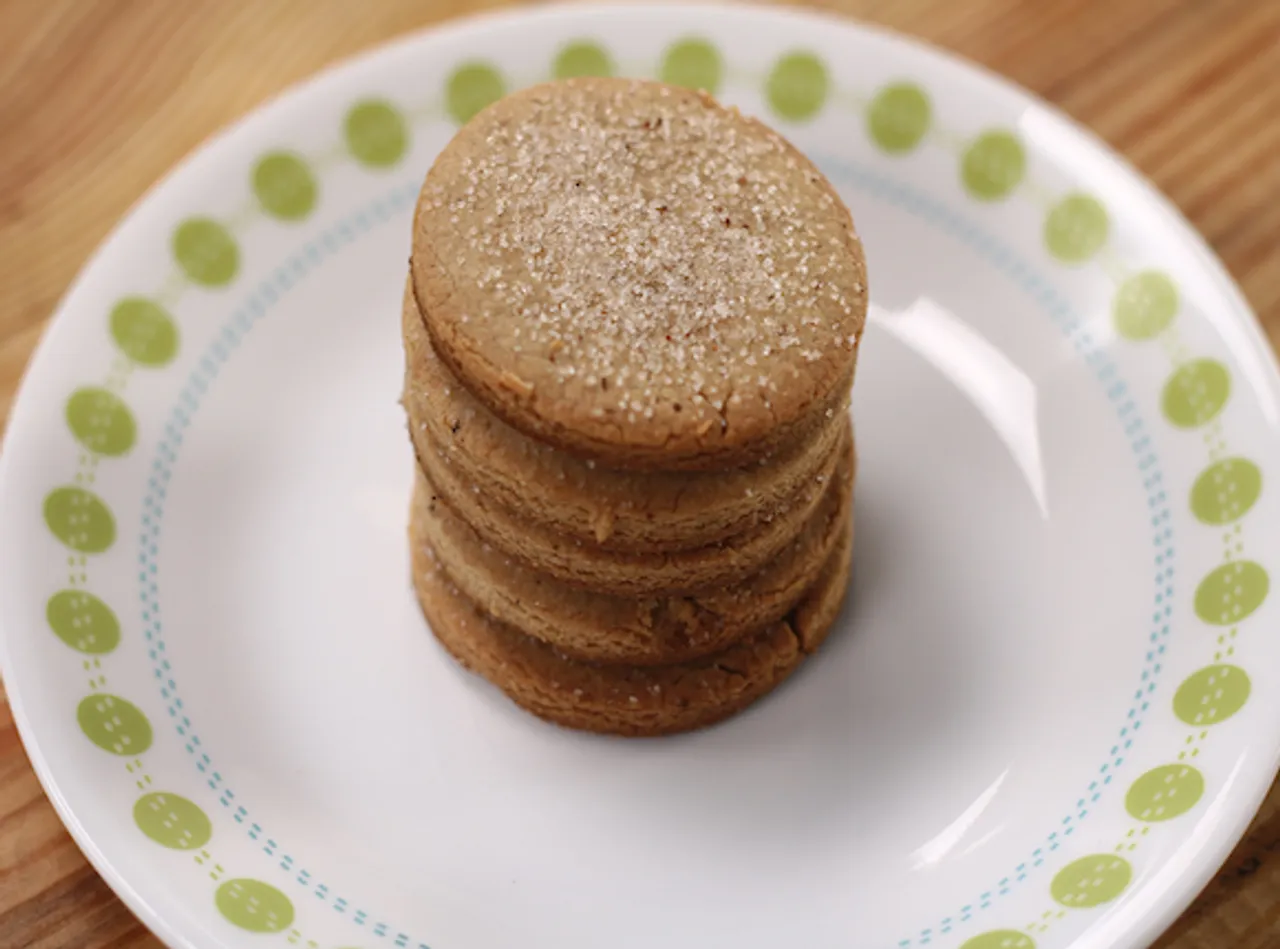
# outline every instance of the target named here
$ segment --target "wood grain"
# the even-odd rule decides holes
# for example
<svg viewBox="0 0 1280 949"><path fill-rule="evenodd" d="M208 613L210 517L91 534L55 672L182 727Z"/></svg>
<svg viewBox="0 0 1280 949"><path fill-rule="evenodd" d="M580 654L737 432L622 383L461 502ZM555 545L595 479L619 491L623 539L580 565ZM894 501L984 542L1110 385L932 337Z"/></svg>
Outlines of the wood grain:
<svg viewBox="0 0 1280 949"><path fill-rule="evenodd" d="M50 312L96 244L154 181L207 136L285 86L334 61L405 31L500 3L469 0L186 0L117 0L5 0L0 5L0 418L6 417L18 379ZM858 16L923 37L986 65L1050 100L1099 133L1169 195L1206 237L1242 286L1275 343L1280 337L1280 1L1256 0L819 0L811 5ZM38 788L0 691L0 946L30 949L155 949L158 943L134 920L87 865ZM1192 909L1158 944L1159 949L1275 949L1280 940L1280 792L1274 790L1248 835Z"/></svg>

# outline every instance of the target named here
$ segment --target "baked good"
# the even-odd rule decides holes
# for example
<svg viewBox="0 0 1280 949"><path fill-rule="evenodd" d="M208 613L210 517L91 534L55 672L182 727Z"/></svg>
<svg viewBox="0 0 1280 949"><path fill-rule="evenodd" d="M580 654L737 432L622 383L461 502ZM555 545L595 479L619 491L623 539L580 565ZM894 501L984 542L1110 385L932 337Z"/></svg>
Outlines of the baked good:
<svg viewBox="0 0 1280 949"><path fill-rule="evenodd" d="M668 552L641 552L609 549L543 528L494 502L474 485L466 482L452 465L450 454L429 441L417 456L420 466L453 509L487 542L534 569L572 585L618 595L644 596L696 592L718 584L735 584L758 572L784 549L817 509L842 456L851 450L851 423L846 417L841 440L820 471L783 508L760 512L757 523L748 531L713 544Z"/></svg>
<svg viewBox="0 0 1280 949"><path fill-rule="evenodd" d="M419 467L413 517L418 537L432 548L439 563L464 597L497 621L543 641L568 658L590 662L644 665L679 663L713 653L784 618L806 594L850 526L854 461L852 444L810 520L775 559L741 583L688 596L620 596L572 587L531 569L481 539L437 492Z"/></svg>
<svg viewBox="0 0 1280 949"><path fill-rule="evenodd" d="M406 284L402 325L405 354L404 405L412 438L419 454L431 443L443 447L460 478L499 505L544 528L606 549L653 552L705 546L755 527L762 513L780 509L824 469L846 425L847 406L842 404L810 438L790 445L786 451L741 468L702 472L632 471L611 469L530 438L500 420L472 396L436 356L410 289Z"/></svg>
<svg viewBox="0 0 1280 949"><path fill-rule="evenodd" d="M820 171L779 135L700 92L639 80L582 77L536 86L496 101L464 126L433 163L418 196L402 315L405 362L403 401L418 465L410 519L413 587L435 636L460 663L491 681L522 708L566 727L623 735L662 735L703 727L733 714L777 687L828 634L845 596L853 548L852 494L856 463L849 400L867 308L866 267L850 215Z"/></svg>
<svg viewBox="0 0 1280 949"><path fill-rule="evenodd" d="M556 447L612 467L672 470L743 466L807 440L846 403L867 308L865 262L849 213L817 168L774 131L701 93L643 80L581 78L536 86L510 95L480 113L457 133L427 173L415 212L410 272L416 301L439 357L480 402L512 427Z"/></svg>
<svg viewBox="0 0 1280 949"><path fill-rule="evenodd" d="M596 665L567 660L546 644L491 619L458 591L438 562L415 517L410 519L412 585L435 638L464 666L489 680L521 707L547 721L575 729L629 736L659 736L705 727L729 717L776 688L822 643L838 614L846 592L853 543L851 531L844 533L811 591L785 619L720 652L689 662L664 666Z"/></svg>

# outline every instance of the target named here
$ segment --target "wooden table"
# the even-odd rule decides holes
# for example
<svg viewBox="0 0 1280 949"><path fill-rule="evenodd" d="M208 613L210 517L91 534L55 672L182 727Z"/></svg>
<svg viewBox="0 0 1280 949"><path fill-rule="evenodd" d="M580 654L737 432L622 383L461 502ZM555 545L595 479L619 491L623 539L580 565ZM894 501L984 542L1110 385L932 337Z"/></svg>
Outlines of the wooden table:
<svg viewBox="0 0 1280 949"><path fill-rule="evenodd" d="M412 28L501 3L490 0L184 0L102 0L5 0L0 7L0 419L6 417L21 372L54 305L94 247L147 187L210 134L282 88L326 64ZM1275 342L1280 341L1280 0L814 0L812 4L883 23L936 42L1001 72L1091 126L1156 182L1200 229L1241 285ZM85 862L44 797L22 749L0 689L0 947L31 949L155 948L158 944L120 904ZM1274 949L1280 942L1280 791L1274 789L1248 836L1193 908L1158 945L1163 949Z"/></svg>

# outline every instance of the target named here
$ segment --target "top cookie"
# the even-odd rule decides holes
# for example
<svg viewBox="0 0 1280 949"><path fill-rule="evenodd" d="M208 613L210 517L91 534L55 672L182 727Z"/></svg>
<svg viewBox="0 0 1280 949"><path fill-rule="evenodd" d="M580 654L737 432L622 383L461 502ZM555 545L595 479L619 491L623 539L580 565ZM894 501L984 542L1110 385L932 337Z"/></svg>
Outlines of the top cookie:
<svg viewBox="0 0 1280 949"><path fill-rule="evenodd" d="M848 393L866 313L865 262L849 213L820 172L778 134L701 93L645 81L590 78L548 83L514 94L483 111L455 136L426 176L415 214L411 271L415 294L438 353L473 394L513 427L558 447L617 467L691 469L743 465L809 433Z"/></svg>

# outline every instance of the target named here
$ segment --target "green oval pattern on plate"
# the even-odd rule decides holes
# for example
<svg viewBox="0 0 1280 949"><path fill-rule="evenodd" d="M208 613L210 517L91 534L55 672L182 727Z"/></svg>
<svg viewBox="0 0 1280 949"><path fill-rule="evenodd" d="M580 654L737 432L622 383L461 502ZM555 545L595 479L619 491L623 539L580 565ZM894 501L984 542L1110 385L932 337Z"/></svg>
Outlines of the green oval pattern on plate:
<svg viewBox="0 0 1280 949"><path fill-rule="evenodd" d="M212 825L204 811L188 799L168 792L156 792L145 795L136 802L133 813L135 822L145 835L157 843L170 849L189 850L205 846L212 837Z"/></svg>
<svg viewBox="0 0 1280 949"><path fill-rule="evenodd" d="M348 112L344 121L344 137L348 151L363 165L377 169L389 168L398 163L407 151L409 140L408 126L400 112L389 102L379 99L369 99L355 104Z"/></svg>
<svg viewBox="0 0 1280 949"><path fill-rule="evenodd" d="M1252 462L1242 458L1229 458L1214 463L1199 476L1193 486L1190 498L1191 509L1199 520L1210 525L1224 525L1242 518L1259 498L1262 486L1261 470Z"/></svg>
<svg viewBox="0 0 1280 949"><path fill-rule="evenodd" d="M1035 949L1035 941L1029 936L1015 930L1004 929L986 932L970 939L963 944L959 949Z"/></svg>
<svg viewBox="0 0 1280 949"><path fill-rule="evenodd" d="M239 249L229 230L223 225L209 218L198 217L189 219L180 224L173 235L172 248L175 259L190 281L203 286L213 288L225 286L233 281L239 269Z"/></svg>
<svg viewBox="0 0 1280 949"><path fill-rule="evenodd" d="M110 332L116 344L129 359L138 364L153 368L164 366L175 357L178 347L178 332L174 321L159 304L141 297L130 297L122 300L113 307L110 318Z"/></svg>
<svg viewBox="0 0 1280 949"><path fill-rule="evenodd" d="M1194 601L1196 614L1207 623L1220 626L1232 625L1240 622L1253 613L1264 601L1269 591L1269 577L1265 569L1253 561L1238 560L1223 564L1208 574L1197 587Z"/></svg>
<svg viewBox="0 0 1280 949"><path fill-rule="evenodd" d="M1207 423L1222 411L1230 395L1230 378L1227 369L1220 363L1211 359L1199 359L1185 363L1178 367L1165 385L1162 398L1162 408L1169 421L1180 428L1193 428Z"/></svg>
<svg viewBox="0 0 1280 949"><path fill-rule="evenodd" d="M600 44L586 40L580 40L571 43L562 48L556 57L553 67L553 75L558 79L581 77L606 77L614 75L614 66L608 53Z"/></svg>
<svg viewBox="0 0 1280 949"><path fill-rule="evenodd" d="M1025 173L1026 163L1025 152L1021 143L1012 132L997 129L984 132L965 151L961 165L961 175L964 186L973 197L983 201L993 201L1005 198L1020 184Z"/></svg>
<svg viewBox="0 0 1280 949"><path fill-rule="evenodd" d="M299 156L291 152L277 151L263 156L254 167L251 178L252 189L260 204L267 213L281 220L298 221L309 215L316 205L318 188L315 178L305 161Z"/></svg>
<svg viewBox="0 0 1280 949"><path fill-rule="evenodd" d="M1085 262L1099 250L1108 238L1109 221L1105 208L1092 196L1077 193L1067 196L1052 209L1046 220L1044 234L1045 243L1051 254L1065 263L1076 264Z"/></svg>
<svg viewBox="0 0 1280 949"><path fill-rule="evenodd" d="M81 488L68 486L55 489L45 498L43 511L46 524L54 535L69 548L82 553L100 553L108 549L114 541L116 531L114 519L106 505L95 495Z"/></svg>
<svg viewBox="0 0 1280 949"><path fill-rule="evenodd" d="M1247 703L1251 690L1251 683L1246 671L1234 665L1216 664L1201 669L1191 675L1179 687L1173 699L1174 712L1181 721L1191 726L1205 726L1217 724L1232 717Z"/></svg>
<svg viewBox="0 0 1280 949"><path fill-rule="evenodd" d="M872 101L867 113L867 129L872 141L885 152L895 155L905 154L917 147L930 127L932 116L931 104L925 91L915 83L902 82L890 85L880 90Z"/></svg>
<svg viewBox="0 0 1280 949"><path fill-rule="evenodd" d="M1169 327L1177 313L1180 300L1176 287L1169 277L1158 271L1144 271L1129 278L1122 284L1116 296L1113 309L1114 322L1118 333L1124 338L1135 341L1150 340Z"/></svg>
<svg viewBox="0 0 1280 949"><path fill-rule="evenodd" d="M132 414L125 403L114 393L100 387L85 387L74 392L67 402L65 414L68 425L74 436L85 448L94 453L115 457L127 453L134 443L136 435L136 425Z"/></svg>
<svg viewBox="0 0 1280 949"><path fill-rule="evenodd" d="M669 84L701 90L714 94L719 90L723 72L723 65L719 52L710 42L697 38L686 38L675 43L665 52L659 74L661 80Z"/></svg>
<svg viewBox="0 0 1280 949"><path fill-rule="evenodd" d="M261 881L243 878L226 881L216 890L215 901L217 909L229 922L247 931L257 933L274 933L283 931L292 925L295 915L293 904L280 890Z"/></svg>
<svg viewBox="0 0 1280 949"><path fill-rule="evenodd" d="M103 655L111 652L118 646L120 639L120 627L117 618L108 606L99 598L87 592L78 590L62 590L50 597L46 606L46 619L53 632L69 647L87 655Z"/></svg>
<svg viewBox="0 0 1280 949"><path fill-rule="evenodd" d="M786 54L773 67L766 84L766 97L772 109L783 118L797 122L811 119L820 111L826 100L829 89L828 73L822 61L813 53L796 51Z"/></svg>
<svg viewBox="0 0 1280 949"><path fill-rule="evenodd" d="M120 756L137 756L146 752L152 744L153 732L148 719L135 705L117 696L105 694L95 694L85 697L80 703L77 710L77 721L84 734L101 749Z"/></svg>
<svg viewBox="0 0 1280 949"><path fill-rule="evenodd" d="M464 124L485 108L505 95L505 82L497 69L487 63L473 62L461 66L453 72L448 81L446 91L446 108L450 116L460 125Z"/></svg>
<svg viewBox="0 0 1280 949"><path fill-rule="evenodd" d="M1079 859L1069 864L1056 874L1051 884L1051 897L1060 904L1069 908L1090 908L1109 902L1122 894L1132 878L1132 868L1126 859L1110 854L1094 854Z"/></svg>
<svg viewBox="0 0 1280 949"><path fill-rule="evenodd" d="M1197 804L1203 795L1205 787L1204 778L1200 771L1187 765L1173 764L1155 768L1140 776L1130 788L1125 799L1126 810L1136 819L1146 822L1157 822L1172 819L1184 814Z"/></svg>

